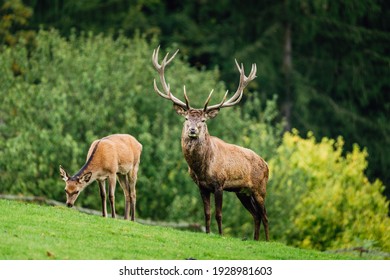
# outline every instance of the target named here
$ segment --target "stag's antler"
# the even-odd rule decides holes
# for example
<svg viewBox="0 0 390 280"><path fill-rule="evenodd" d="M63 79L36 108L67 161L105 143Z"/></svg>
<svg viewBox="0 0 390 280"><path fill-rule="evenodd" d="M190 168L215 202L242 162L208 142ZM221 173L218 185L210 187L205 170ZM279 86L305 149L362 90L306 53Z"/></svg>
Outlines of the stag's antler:
<svg viewBox="0 0 390 280"><path fill-rule="evenodd" d="M178 105L187 110L191 109L185 87L184 85L184 91L185 103L173 95L170 90L170 86L166 82L164 74L165 68L175 57L179 50L177 50L169 59L169 53L167 53L162 62L161 65L158 62L158 55L160 47L159 45L158 48L153 51L152 61L155 68L158 72L160 77L161 84L163 88L164 93L159 90L157 86L156 79L154 79L154 88L157 93L162 97L166 99L171 100L174 104ZM236 65L240 73L240 80L238 88L234 95L226 101L228 92L227 90L222 100L219 104L208 106L210 100L213 92L212 89L204 105L203 111L206 111L214 109L221 109L221 108L233 106L238 103L242 99L243 91L250 81L257 77L256 76L257 69L256 64L252 64L251 72L248 77L245 74L244 68L243 64L239 65L236 59L235 61Z"/></svg>
<svg viewBox="0 0 390 280"><path fill-rule="evenodd" d="M238 88L234 95L228 100L226 102L226 96L227 98L228 91L226 91L225 95L220 103L212 106L208 106L208 103L211 97L212 93L212 91L210 94L204 105L204 111L208 110L217 109L221 109L221 108L233 106L239 102L242 98L243 92L245 88L249 83L251 81L256 77L257 68L256 64L252 64L251 73L250 71L249 77L245 76L244 66L241 62L241 68L239 65L236 59L235 61L236 65L240 73L240 80Z"/></svg>
<svg viewBox="0 0 390 280"><path fill-rule="evenodd" d="M152 61L155 68L158 72L160 77L161 84L163 88L164 93L159 90L157 86L156 79L154 79L154 89L160 96L164 98L172 101L173 103L178 105L186 109L190 109L189 101L184 86L184 94L186 102L186 103L183 102L176 97L171 93L169 84L167 84L165 78L164 74L165 68L174 58L178 52L180 50L177 50L168 60L169 54L168 52L162 61L161 66L158 62L158 55L160 47L159 45L158 48L153 51Z"/></svg>

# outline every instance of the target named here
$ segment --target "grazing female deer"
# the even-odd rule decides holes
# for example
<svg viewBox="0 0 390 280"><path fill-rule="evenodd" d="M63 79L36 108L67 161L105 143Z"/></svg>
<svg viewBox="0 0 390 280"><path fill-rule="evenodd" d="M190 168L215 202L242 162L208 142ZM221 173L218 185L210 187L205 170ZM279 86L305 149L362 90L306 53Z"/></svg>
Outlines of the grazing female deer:
<svg viewBox="0 0 390 280"><path fill-rule="evenodd" d="M67 172L60 165L60 174L62 178L66 183L65 190L67 199L66 203L68 207L72 207L81 191L95 180L97 180L99 186L102 205L102 213L103 217L107 217L106 196L105 181L107 178L109 185L109 199L111 207L112 218L116 218L115 209L115 198L116 176L118 176L119 182L124 192L125 198L125 213L124 218L128 219L131 211L131 219L133 222L135 217L136 195L136 190L135 188L142 149L142 146L133 136L125 134L114 134L93 142L89 149L86 162L82 168L73 176L69 176Z"/></svg>
<svg viewBox="0 0 390 280"><path fill-rule="evenodd" d="M181 101L172 94L164 76L165 67L173 60L178 51L169 59L167 54L160 65L158 61L159 46L153 53L153 64L159 74L163 92L159 90L154 79L154 88L158 95L173 102L175 111L186 119L182 132L181 144L183 153L189 167L190 176L199 187L204 206L206 232L210 233L210 193L215 195L216 218L220 235L222 232L222 211L223 191L235 192L242 204L251 214L254 220L254 239L258 241L261 220L264 226L266 240L269 240L268 220L265 206L266 186L269 174L267 163L251 150L227 143L216 137L210 136L207 129L206 120L216 117L221 108L232 106L236 104L241 100L244 89L250 81L256 77L256 65L253 64L249 77L245 77L243 65L236 64L240 73L240 81L237 91L230 99L226 101L227 91L221 103L212 106L208 106L213 91L211 91L202 109L195 109L191 107L184 87L185 102Z"/></svg>

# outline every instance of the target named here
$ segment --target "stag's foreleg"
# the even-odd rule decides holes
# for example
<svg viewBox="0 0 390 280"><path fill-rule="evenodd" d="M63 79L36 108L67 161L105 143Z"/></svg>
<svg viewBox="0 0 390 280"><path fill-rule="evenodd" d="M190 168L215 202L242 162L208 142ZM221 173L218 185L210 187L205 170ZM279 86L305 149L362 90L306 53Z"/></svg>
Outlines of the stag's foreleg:
<svg viewBox="0 0 390 280"><path fill-rule="evenodd" d="M103 180L98 180L99 190L100 195L101 199L102 207L102 216L105 217L107 216L106 196L105 181Z"/></svg>
<svg viewBox="0 0 390 280"><path fill-rule="evenodd" d="M217 223L220 236L221 235L223 234L222 225L222 213L223 195L223 189L221 188L217 188L214 193L215 201L215 210L216 208L215 216Z"/></svg>
<svg viewBox="0 0 390 280"><path fill-rule="evenodd" d="M210 191L206 189L200 188L200 193L203 201L204 211L205 221L206 233L210 233L210 222L211 218L210 205L210 197L211 193Z"/></svg>

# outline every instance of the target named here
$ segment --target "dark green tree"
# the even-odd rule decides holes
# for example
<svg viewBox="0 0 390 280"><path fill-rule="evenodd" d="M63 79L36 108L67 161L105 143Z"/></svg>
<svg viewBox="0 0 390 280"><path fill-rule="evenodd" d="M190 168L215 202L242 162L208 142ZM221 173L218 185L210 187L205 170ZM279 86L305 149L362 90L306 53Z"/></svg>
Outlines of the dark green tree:
<svg viewBox="0 0 390 280"><path fill-rule="evenodd" d="M234 85L236 80L233 57L247 64L254 62L258 65L258 80L249 86L263 99L278 93L279 110L286 121L286 130L297 127L301 132L312 131L318 136L336 137L340 135L344 136L348 150L355 142L367 147L369 167L367 171L371 178L380 177L388 187L390 183L390 160L387 156L390 152L390 127L387 119L390 114L389 85L389 17L390 5L388 0L354 0L348 1L310 0L256 0L240 1L236 0L198 1L136 0L132 1L118 0L65 1L59 0L24 0L34 11L32 26L56 27L62 34L69 35L72 28L115 34L133 35L138 30L141 34L158 35L161 45L176 44L191 64L201 69L219 67L222 74L221 79L227 82L229 87ZM390 187L386 193L390 197Z"/></svg>
<svg viewBox="0 0 390 280"><path fill-rule="evenodd" d="M4 44L12 46L16 45L17 43L32 44L36 33L30 30L29 21L31 18L33 13L33 9L23 4L22 0L6 0L0 2L0 45Z"/></svg>

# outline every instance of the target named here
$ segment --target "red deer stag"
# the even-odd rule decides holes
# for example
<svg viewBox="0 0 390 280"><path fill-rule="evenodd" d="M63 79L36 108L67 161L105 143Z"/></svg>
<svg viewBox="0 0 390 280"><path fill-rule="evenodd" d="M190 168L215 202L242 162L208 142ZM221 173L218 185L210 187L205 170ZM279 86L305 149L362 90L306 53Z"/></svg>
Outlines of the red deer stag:
<svg viewBox="0 0 390 280"><path fill-rule="evenodd" d="M184 86L185 103L172 94L164 76L165 67L176 57L177 51L169 58L169 52L164 58L161 64L158 63L159 46L153 53L152 62L159 74L163 91L159 90L154 79L154 88L157 94L166 99L171 100L177 113L185 118L181 139L182 150L189 167L189 172L194 182L198 185L203 202L206 228L206 232L210 233L210 194L213 193L215 198L216 216L219 232L222 236L222 212L223 190L235 193L243 205L254 218L254 239L258 241L261 220L264 226L266 240L269 240L268 220L265 206L266 186L269 174L269 170L266 162L251 150L227 143L216 137L210 136L207 129L206 120L216 117L221 108L233 106L241 100L244 88L256 77L256 67L254 63L248 77L245 76L243 65L239 66L236 60L237 67L240 73L240 81L237 91L230 99L226 100L227 92L220 103L212 106L208 105L213 91L211 91L202 109L192 109Z"/></svg>
<svg viewBox="0 0 390 280"><path fill-rule="evenodd" d="M115 207L115 199L116 175L125 194L125 213L124 218L128 219L131 212L131 221L135 221L136 191L135 187L142 149L142 146L133 136L125 134L114 134L93 142L89 149L86 162L82 168L72 177L60 165L60 174L62 178L66 183L65 190L67 199L66 203L68 207L72 207L80 193L87 186L96 180L99 186L102 205L102 213L103 217L107 217L105 180L108 179L109 189L109 199L111 207L112 218L116 218Z"/></svg>

